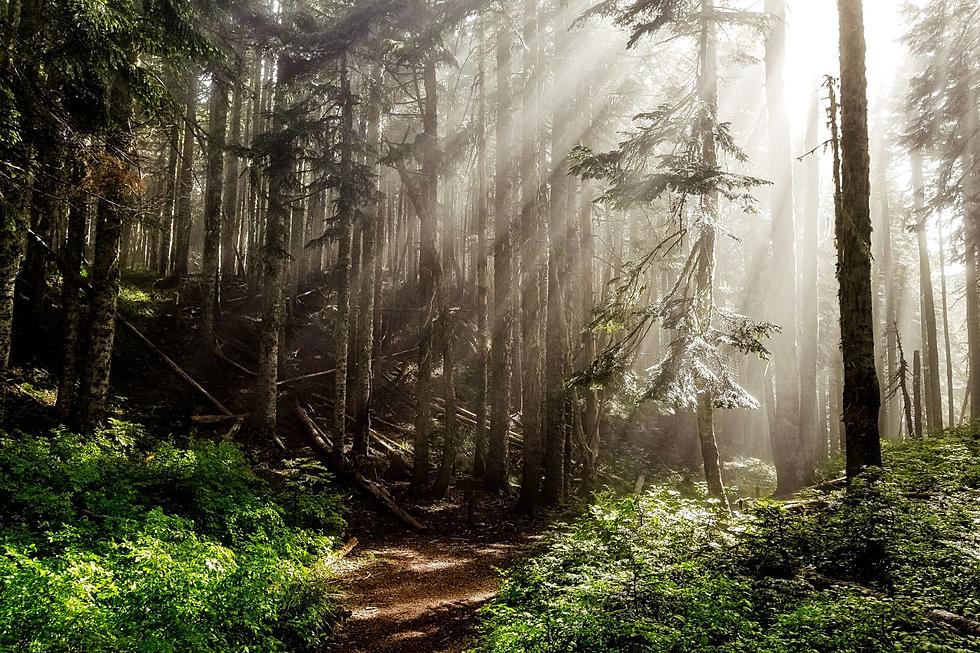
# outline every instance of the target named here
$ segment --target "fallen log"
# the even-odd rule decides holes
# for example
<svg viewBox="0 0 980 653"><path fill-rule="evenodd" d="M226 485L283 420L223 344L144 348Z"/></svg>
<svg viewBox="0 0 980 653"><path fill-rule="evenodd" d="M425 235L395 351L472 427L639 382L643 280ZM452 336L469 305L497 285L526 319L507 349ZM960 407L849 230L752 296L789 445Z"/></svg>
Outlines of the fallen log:
<svg viewBox="0 0 980 653"><path fill-rule="evenodd" d="M282 380L277 382L277 387L294 383L310 379L322 377L336 373L336 368L332 368L326 370L305 374ZM415 351L415 347L411 349L382 356L377 358L376 362L401 355L410 352Z"/></svg>
<svg viewBox="0 0 980 653"><path fill-rule="evenodd" d="M221 340L216 338L216 344L215 351L219 359L220 359L239 371L249 376L255 377L257 373L252 370L239 363L228 356L222 351Z"/></svg>
<svg viewBox="0 0 980 653"><path fill-rule="evenodd" d="M277 382L277 387L286 385L309 379L321 377L330 375L336 373L336 368L333 368L321 371L302 375L282 380Z"/></svg>
<svg viewBox="0 0 980 653"><path fill-rule="evenodd" d="M927 614L927 618L931 621L941 624L963 635L974 637L980 637L980 622L942 609L932 609Z"/></svg>
<svg viewBox="0 0 980 653"><path fill-rule="evenodd" d="M222 415L194 415L190 417L193 424L208 425L218 425L232 422L239 423L247 419L249 413L244 414Z"/></svg>
<svg viewBox="0 0 980 653"><path fill-rule="evenodd" d="M174 361L155 345L133 325L120 316L120 322L148 348L155 353L183 380L189 385L195 389L223 414L227 416L233 416L232 412L198 383Z"/></svg>
<svg viewBox="0 0 980 653"><path fill-rule="evenodd" d="M424 525L402 508L385 488L369 480L356 470L334 470L339 474L348 475L365 491L377 500L399 519L414 529L419 530L425 530ZM330 461L332 449L332 445L329 439L316 425L305 410L297 403L293 405L297 415L304 426L311 440L321 452L326 460Z"/></svg>

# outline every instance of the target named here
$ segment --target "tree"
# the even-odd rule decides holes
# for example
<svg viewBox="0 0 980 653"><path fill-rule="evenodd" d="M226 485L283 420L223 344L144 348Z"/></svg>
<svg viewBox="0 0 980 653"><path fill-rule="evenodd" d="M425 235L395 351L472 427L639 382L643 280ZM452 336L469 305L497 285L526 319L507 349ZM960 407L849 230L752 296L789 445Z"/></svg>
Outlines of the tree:
<svg viewBox="0 0 980 653"><path fill-rule="evenodd" d="M919 263L920 307L922 339L922 345L925 351L924 362L925 400L927 431L933 434L943 429L943 422L939 362L937 326L931 268L926 231L927 219L921 150L913 150L910 155L912 175L916 237Z"/></svg>
<svg viewBox="0 0 980 653"><path fill-rule="evenodd" d="M852 479L868 466L881 466L881 451L878 427L878 414L880 406L879 387L875 364L871 299L871 256L870 179L864 25L862 0L838 0L840 40L841 95L841 171L842 183L841 210L835 229L837 242L841 337L844 366L843 421L846 434L846 466L848 479Z"/></svg>
<svg viewBox="0 0 980 653"><path fill-rule="evenodd" d="M215 71L212 76L212 92L209 111L208 138L204 206L204 242L202 264L205 288L203 301L200 334L205 347L210 350L214 348L214 330L220 279L220 248L222 228L222 196L225 179L225 153L229 103L229 81L222 73Z"/></svg>
<svg viewBox="0 0 980 653"><path fill-rule="evenodd" d="M511 193L513 184L510 154L513 140L512 127L512 103L511 74L512 38L510 25L502 18L497 33L496 54L497 102L494 212L494 301L490 374L490 384L495 390L490 399L490 423L487 449L485 483L489 491L503 493L508 492L507 463L507 436L510 429L511 386L513 342L512 218Z"/></svg>
<svg viewBox="0 0 980 653"><path fill-rule="evenodd" d="M659 322L672 339L662 360L651 368L635 399L654 400L666 408L694 410L697 415L699 441L709 493L727 505L714 424L714 408L757 407L759 403L738 384L725 348L767 357L768 353L760 341L774 332L775 325L756 322L732 311L718 309L714 296L716 238L722 221L718 203L722 197L750 210L753 203L748 191L763 184L763 180L727 172L719 165L718 151L743 162L746 158L718 117L716 30L719 22L742 21L761 26L761 16L715 12L712 0L702 2L646 1L628 3L624 9L613 2L601 3L589 13L613 16L618 24L632 26L631 45L646 34L662 29L694 39L697 57L692 94L677 104L665 104L639 117L637 130L613 152L598 155L579 147L574 171L586 177L605 179L610 184L602 200L620 209L649 203L674 193L679 199L671 203L674 228L666 239L627 269L610 299L597 312L589 328L607 331L623 331L597 357L588 370L572 377L577 382L623 385L626 378L632 376L628 366L654 322ZM643 305L642 283L647 270L660 252L674 249L689 238L691 246L673 286L652 306Z"/></svg>
<svg viewBox="0 0 980 653"><path fill-rule="evenodd" d="M769 125L769 157L773 186L770 190L771 232L771 313L773 321L784 328L774 336L772 345L773 355L771 367L774 371L775 422L770 425L770 435L778 482L777 495L788 495L813 481L813 464L809 428L800 419L800 393L796 333L797 311L795 236L795 224L790 127L785 105L783 72L786 46L785 0L766 0L765 9L773 18L770 32L765 41L766 88Z"/></svg>

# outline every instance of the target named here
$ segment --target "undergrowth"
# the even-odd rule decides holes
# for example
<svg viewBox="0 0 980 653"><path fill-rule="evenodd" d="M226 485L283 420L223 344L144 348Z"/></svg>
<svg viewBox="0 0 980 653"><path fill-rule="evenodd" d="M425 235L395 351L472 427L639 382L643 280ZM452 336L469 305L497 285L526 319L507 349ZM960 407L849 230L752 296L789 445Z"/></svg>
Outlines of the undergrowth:
<svg viewBox="0 0 980 653"><path fill-rule="evenodd" d="M500 594L485 610L480 653L611 652L763 652L980 651L980 642L928 620L928 611L937 607L976 619L980 608L980 444L974 429L959 429L938 438L889 448L884 470L871 470L848 490L810 497L812 502L791 507L767 500L745 502L733 518L722 513L714 503L661 484L638 496L600 498L580 520L559 528L540 552L523 565L506 573Z"/></svg>
<svg viewBox="0 0 980 653"><path fill-rule="evenodd" d="M235 445L194 440L182 447L148 437L138 425L114 421L106 431L85 437L61 430L46 435L0 434L0 650L50 652L318 651L328 640L340 610L332 572L334 540L344 526L341 507L322 468L297 461L286 469L283 482L272 484L256 475Z"/></svg>

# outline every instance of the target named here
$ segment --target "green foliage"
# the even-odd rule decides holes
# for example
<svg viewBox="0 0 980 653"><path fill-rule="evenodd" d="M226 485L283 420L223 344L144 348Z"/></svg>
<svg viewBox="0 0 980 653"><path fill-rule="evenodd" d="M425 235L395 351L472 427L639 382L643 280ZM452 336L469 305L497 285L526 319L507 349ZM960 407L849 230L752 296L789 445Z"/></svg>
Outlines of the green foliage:
<svg viewBox="0 0 980 653"><path fill-rule="evenodd" d="M817 496L800 511L769 500L754 502L730 519L708 502L659 486L642 495L621 499L601 497L584 518L558 531L533 559L507 574L499 597L486 609L480 653L591 651L669 652L680 651L768 652L975 651L978 643L928 621L927 610L938 607L968 616L980 613L980 446L975 429L951 430L944 438L902 445L887 451L888 469L870 471L847 491Z"/></svg>
<svg viewBox="0 0 980 653"><path fill-rule="evenodd" d="M337 500L323 485L327 479L320 473L317 485L273 487L255 475L236 446L199 441L180 447L148 438L138 426L118 421L96 436L84 437L63 431L42 438L18 433L0 440L0 627L0 650L59 651L317 651L329 636L339 610L331 570L334 539L344 525Z"/></svg>

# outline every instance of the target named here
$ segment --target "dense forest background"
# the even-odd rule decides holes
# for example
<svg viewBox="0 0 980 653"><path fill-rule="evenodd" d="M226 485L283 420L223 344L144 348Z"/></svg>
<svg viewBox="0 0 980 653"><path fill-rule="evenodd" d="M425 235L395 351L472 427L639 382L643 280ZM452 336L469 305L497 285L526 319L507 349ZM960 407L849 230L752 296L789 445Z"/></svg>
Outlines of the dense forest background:
<svg viewBox="0 0 980 653"><path fill-rule="evenodd" d="M382 650L489 650L972 650L980 633L976 509L980 401L980 9L975 1L596 0L0 0L0 372L4 383L0 476L4 553L0 648L29 650L359 650L388 627ZM369 603L379 599L339 579L359 543L404 553L404 532L417 533L401 569L444 563L437 587L450 587L462 552L478 563L465 614L490 597L491 566L514 566L479 628L398 646L393 618L345 613L337 584ZM574 519L524 557L549 520ZM399 583L393 563L377 593Z"/></svg>

